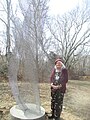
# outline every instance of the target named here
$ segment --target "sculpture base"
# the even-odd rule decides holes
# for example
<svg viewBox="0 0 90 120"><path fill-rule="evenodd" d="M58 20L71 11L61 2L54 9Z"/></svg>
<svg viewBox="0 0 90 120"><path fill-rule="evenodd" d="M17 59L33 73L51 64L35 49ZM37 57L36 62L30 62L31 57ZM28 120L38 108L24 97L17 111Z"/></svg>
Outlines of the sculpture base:
<svg viewBox="0 0 90 120"><path fill-rule="evenodd" d="M10 110L11 120L45 120L45 109L44 108L40 106L40 110L38 113L37 110L36 105L34 104L27 104L27 107L30 108L26 111L24 111L18 108L20 107L18 105L14 105ZM33 113L33 111L34 111L34 112Z"/></svg>

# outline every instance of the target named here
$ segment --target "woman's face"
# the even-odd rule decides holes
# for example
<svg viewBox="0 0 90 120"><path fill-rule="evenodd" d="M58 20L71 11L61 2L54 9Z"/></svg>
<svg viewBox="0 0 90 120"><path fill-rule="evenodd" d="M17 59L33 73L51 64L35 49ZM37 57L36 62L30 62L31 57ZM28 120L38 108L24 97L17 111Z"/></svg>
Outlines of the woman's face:
<svg viewBox="0 0 90 120"><path fill-rule="evenodd" d="M62 66L61 61L58 61L56 64L57 69L61 69Z"/></svg>

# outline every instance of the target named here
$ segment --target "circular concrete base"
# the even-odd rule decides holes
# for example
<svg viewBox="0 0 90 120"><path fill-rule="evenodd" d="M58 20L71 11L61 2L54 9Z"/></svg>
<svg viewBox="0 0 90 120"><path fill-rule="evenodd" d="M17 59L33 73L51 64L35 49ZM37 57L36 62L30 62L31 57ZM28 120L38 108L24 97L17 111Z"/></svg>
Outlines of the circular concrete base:
<svg viewBox="0 0 90 120"><path fill-rule="evenodd" d="M11 120L45 120L45 109L44 108L40 106L40 111L38 112L35 104L27 104L28 110L24 111L18 108L20 107L18 105L14 105L10 110Z"/></svg>

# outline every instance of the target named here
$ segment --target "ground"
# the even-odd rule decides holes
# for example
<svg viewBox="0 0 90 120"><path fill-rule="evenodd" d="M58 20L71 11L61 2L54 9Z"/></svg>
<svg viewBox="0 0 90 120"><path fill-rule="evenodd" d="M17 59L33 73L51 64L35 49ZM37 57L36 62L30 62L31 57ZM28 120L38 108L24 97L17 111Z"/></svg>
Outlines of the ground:
<svg viewBox="0 0 90 120"><path fill-rule="evenodd" d="M64 106L63 111L61 115L61 120L90 120L90 81L83 81L73 80L69 80L69 81L67 85L67 89L64 99ZM13 105L17 104L16 103L13 97L11 90L9 86L9 83L5 81L1 81L3 82L0 82L0 120L10 120L10 109ZM48 83L41 83L39 84L40 92L41 106L44 107L46 112L49 113L51 112L50 107L50 84Z"/></svg>

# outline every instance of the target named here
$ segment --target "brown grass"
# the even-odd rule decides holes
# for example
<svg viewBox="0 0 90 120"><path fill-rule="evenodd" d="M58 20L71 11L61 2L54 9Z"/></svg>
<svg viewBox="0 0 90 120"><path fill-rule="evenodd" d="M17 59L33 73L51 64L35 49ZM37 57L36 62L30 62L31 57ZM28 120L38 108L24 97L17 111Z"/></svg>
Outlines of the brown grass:
<svg viewBox="0 0 90 120"><path fill-rule="evenodd" d="M67 85L67 89L64 99L64 104L65 108L63 109L63 113L61 115L61 120L90 120L90 114L89 116L90 112L90 82L88 81L77 81L73 80L72 82L70 79ZM0 85L0 120L10 120L10 118L9 111L11 107L15 104L16 104L11 92L10 88L8 84L9 83L4 82L1 82ZM50 98L51 100L50 93L50 84L48 83L41 83L39 84L40 90L40 96L41 102L41 106L45 108L45 111L49 113L51 112L50 105Z"/></svg>

